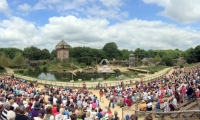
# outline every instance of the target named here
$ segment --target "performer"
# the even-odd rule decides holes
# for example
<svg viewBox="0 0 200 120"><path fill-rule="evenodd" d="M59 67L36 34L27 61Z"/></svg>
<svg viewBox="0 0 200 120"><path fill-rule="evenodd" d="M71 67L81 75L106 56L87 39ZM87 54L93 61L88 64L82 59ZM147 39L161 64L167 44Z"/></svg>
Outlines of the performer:
<svg viewBox="0 0 200 120"><path fill-rule="evenodd" d="M84 81L83 85L83 89L86 89L86 85Z"/></svg>
<svg viewBox="0 0 200 120"><path fill-rule="evenodd" d="M99 92L100 98L100 102L104 102L103 99L103 92L101 88Z"/></svg>

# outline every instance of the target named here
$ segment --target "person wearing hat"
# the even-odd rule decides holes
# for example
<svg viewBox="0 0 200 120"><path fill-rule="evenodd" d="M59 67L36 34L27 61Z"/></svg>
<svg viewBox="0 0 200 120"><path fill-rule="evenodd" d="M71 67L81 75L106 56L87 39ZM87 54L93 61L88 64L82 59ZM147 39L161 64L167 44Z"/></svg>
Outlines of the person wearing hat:
<svg viewBox="0 0 200 120"><path fill-rule="evenodd" d="M142 102L139 106L139 110L142 111L146 111L147 106L144 100L142 100Z"/></svg>
<svg viewBox="0 0 200 120"><path fill-rule="evenodd" d="M39 102L35 102L34 107L31 112L32 112L32 117L31 115L32 118L37 117L38 117L39 111L41 107L41 104Z"/></svg>
<svg viewBox="0 0 200 120"><path fill-rule="evenodd" d="M7 113L7 120L15 120L16 115L15 112L14 112L11 110L10 109Z"/></svg>

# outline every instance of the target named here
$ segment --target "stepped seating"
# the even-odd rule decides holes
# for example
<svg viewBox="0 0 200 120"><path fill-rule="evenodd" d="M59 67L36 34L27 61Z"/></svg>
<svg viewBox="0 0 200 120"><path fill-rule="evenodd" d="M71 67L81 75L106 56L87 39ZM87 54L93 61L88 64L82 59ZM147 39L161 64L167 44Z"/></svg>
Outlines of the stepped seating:
<svg viewBox="0 0 200 120"><path fill-rule="evenodd" d="M184 110L182 111L187 110L192 107L196 105L196 102L194 102L194 98L193 100L187 101L186 101L180 105L178 107L176 110ZM171 120L172 119L175 119L180 117L180 114L176 113L174 113L170 115ZM194 113L187 113L186 117L187 115L187 117L190 116L194 115ZM185 117L184 116L184 118L185 118Z"/></svg>

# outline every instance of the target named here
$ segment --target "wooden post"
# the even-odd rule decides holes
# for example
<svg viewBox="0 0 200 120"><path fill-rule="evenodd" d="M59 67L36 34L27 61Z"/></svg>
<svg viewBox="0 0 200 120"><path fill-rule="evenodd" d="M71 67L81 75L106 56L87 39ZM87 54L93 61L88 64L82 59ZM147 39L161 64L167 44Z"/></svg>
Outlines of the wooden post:
<svg viewBox="0 0 200 120"><path fill-rule="evenodd" d="M135 110L135 115L138 116L138 111L137 113L138 107L138 100L136 101Z"/></svg>

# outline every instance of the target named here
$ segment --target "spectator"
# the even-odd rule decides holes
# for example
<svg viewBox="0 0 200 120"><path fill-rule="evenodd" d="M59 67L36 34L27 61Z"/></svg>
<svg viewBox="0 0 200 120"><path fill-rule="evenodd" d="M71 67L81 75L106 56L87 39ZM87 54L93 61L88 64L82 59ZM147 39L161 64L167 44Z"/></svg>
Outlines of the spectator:
<svg viewBox="0 0 200 120"><path fill-rule="evenodd" d="M15 120L16 115L15 112L14 112L10 110L7 112L7 120Z"/></svg>
<svg viewBox="0 0 200 120"><path fill-rule="evenodd" d="M52 113L52 108L51 107L47 107L46 110L46 114L44 116L44 120L54 120L54 117Z"/></svg>
<svg viewBox="0 0 200 120"><path fill-rule="evenodd" d="M1 118L0 119L3 120L7 120L6 116L7 117L8 110L10 109L10 104L11 103L7 102L5 103L4 104L4 110L2 111Z"/></svg>
<svg viewBox="0 0 200 120"><path fill-rule="evenodd" d="M142 102L139 106L139 110L142 111L146 111L147 105L143 99Z"/></svg>
<svg viewBox="0 0 200 120"><path fill-rule="evenodd" d="M43 111L39 111L38 114L38 116L33 118L35 119L33 120L48 120L50 119L46 119L44 118L45 112Z"/></svg>
<svg viewBox="0 0 200 120"><path fill-rule="evenodd" d="M15 120L27 120L28 118L25 114L24 116L25 112L25 110L26 110L24 106L23 105L19 107L19 114L17 114Z"/></svg>
<svg viewBox="0 0 200 120"><path fill-rule="evenodd" d="M32 114L31 118L32 117L35 118L33 117L38 117L39 111L41 107L41 104L39 102L35 102L34 108L33 108L31 112Z"/></svg>
<svg viewBox="0 0 200 120"><path fill-rule="evenodd" d="M138 120L138 117L134 114L133 113L130 117L130 120Z"/></svg>

